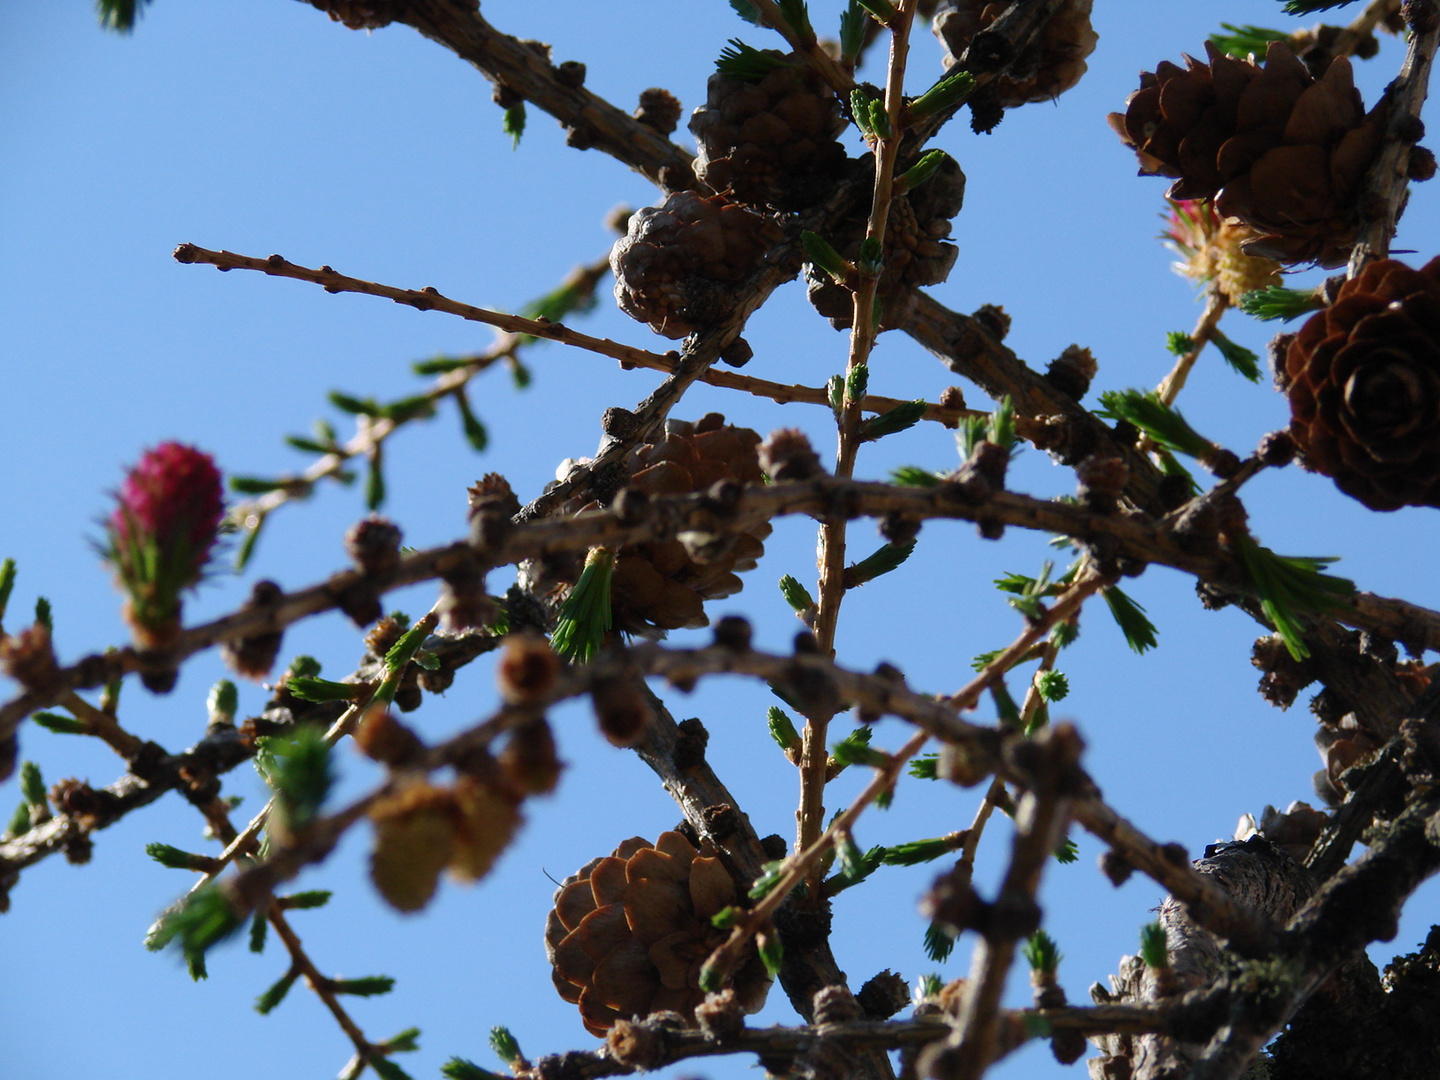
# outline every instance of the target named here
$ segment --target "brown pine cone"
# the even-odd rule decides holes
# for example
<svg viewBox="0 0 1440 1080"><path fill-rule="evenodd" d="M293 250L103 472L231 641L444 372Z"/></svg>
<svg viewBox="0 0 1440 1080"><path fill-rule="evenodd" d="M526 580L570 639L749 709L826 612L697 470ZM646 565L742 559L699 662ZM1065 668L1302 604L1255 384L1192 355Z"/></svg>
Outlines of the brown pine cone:
<svg viewBox="0 0 1440 1080"><path fill-rule="evenodd" d="M951 220L963 206L966 178L958 163L948 156L932 176L919 187L892 200L885 238L883 264L877 292L883 307L882 324L886 327L898 326L905 320L906 290L936 284L946 279L958 256L958 247L945 241L951 233ZM813 306L837 329L849 329L853 320L853 294L820 269L807 265L808 297ZM835 234L825 237L846 259L856 261L865 235L868 206L857 216L837 227Z"/></svg>
<svg viewBox="0 0 1440 1080"><path fill-rule="evenodd" d="M609 259L615 278L615 295L621 309L666 337L676 339L720 321L730 309L733 286L757 269L768 250L778 243L783 234L778 224L719 196L701 196L687 190L670 194L662 206L642 208L630 217L626 235L616 242Z"/></svg>
<svg viewBox="0 0 1440 1080"><path fill-rule="evenodd" d="M546 951L554 968L552 979L562 998L578 1005L587 1031L602 1037L616 1021L670 1009L695 1024L695 1009L706 997L699 987L699 972L707 956L729 935L711 925L711 917L740 897L734 882L708 844L698 851L680 832L663 832L653 845L638 836L625 841L610 856L594 859L562 883L546 925ZM748 1014L761 1008L771 982L753 950L732 979L736 999Z"/></svg>
<svg viewBox="0 0 1440 1080"><path fill-rule="evenodd" d="M638 633L707 626L704 601L732 596L743 588L738 573L755 568L772 527L767 522L735 535L717 530L718 547L694 553L677 537L621 547L611 579L612 625L621 632ZM718 482L757 483L762 480L758 449L761 437L751 429L727 425L722 414L712 413L693 423L668 419L661 439L636 447L627 458L628 486L648 495L679 495L705 491ZM581 572L578 561L572 566L552 568L558 581L572 586ZM684 525L689 532L705 532L704 513ZM575 501L565 509L573 513L596 508L598 503Z"/></svg>
<svg viewBox="0 0 1440 1080"><path fill-rule="evenodd" d="M1051 16L1031 46L1009 66L1006 73L989 84L1002 106L1013 108L1027 103L1052 100L1078 83L1087 69L1086 59L1095 49L1098 37L1090 22L1092 0L1067 0ZM944 64L947 69L956 64L976 34L990 25L1009 4L984 0L947 0L938 7L931 29L945 48Z"/></svg>
<svg viewBox="0 0 1440 1080"><path fill-rule="evenodd" d="M1142 173L1177 178L1167 194L1175 200L1213 198L1220 216L1237 219L1262 234L1244 245L1246 253L1291 263L1312 261L1329 268L1343 264L1354 241L1355 202L1361 182L1380 149L1384 126L1381 105L1366 114L1347 57L1337 57L1318 81L1281 41L1270 43L1263 67L1229 57L1207 42L1208 64L1187 56L1185 69L1166 61L1141 76L1141 88L1129 96L1125 113L1110 113L1111 126L1137 153Z"/></svg>
<svg viewBox="0 0 1440 1080"><path fill-rule="evenodd" d="M1335 303L1311 317L1289 343L1276 379L1289 399L1292 415L1290 431L1306 468L1332 477L1339 489L1375 510L1388 511L1407 505L1440 506L1440 261L1437 257L1418 272L1396 260L1377 260L1339 288Z"/></svg>
<svg viewBox="0 0 1440 1080"><path fill-rule="evenodd" d="M695 164L697 177L737 202L789 212L805 209L824 199L845 168L847 154L837 139L847 125L835 95L806 61L769 49L765 52L787 65L774 68L756 82L716 72L709 77L706 106L696 110L688 126L700 149Z"/></svg>

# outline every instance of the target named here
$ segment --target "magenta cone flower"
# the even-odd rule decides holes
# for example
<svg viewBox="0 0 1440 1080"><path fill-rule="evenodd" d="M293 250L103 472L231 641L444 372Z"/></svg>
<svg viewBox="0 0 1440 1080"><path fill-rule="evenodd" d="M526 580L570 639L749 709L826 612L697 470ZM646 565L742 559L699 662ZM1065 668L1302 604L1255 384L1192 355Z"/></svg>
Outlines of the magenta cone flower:
<svg viewBox="0 0 1440 1080"><path fill-rule="evenodd" d="M190 446L168 441L148 451L127 477L117 497L118 505L106 524L108 544L103 553L115 570L118 585L128 594L126 617L141 648L163 648L180 629L180 592L199 583L213 550L224 513L222 478L210 456Z"/></svg>

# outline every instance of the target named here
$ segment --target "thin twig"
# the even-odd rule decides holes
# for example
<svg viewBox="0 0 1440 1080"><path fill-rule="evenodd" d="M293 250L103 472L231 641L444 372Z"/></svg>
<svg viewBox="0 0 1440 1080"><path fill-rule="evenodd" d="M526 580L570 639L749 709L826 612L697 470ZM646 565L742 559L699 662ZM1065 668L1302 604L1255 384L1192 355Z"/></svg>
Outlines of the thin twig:
<svg viewBox="0 0 1440 1080"><path fill-rule="evenodd" d="M449 49L481 71L491 81L506 88L551 114L573 133L572 139L607 153L659 184L669 168L681 176L690 176L691 155L655 130L588 90L562 78L550 59L548 47L539 42L523 41L494 29L481 15L476 0L409 0L398 7L398 19Z"/></svg>
<svg viewBox="0 0 1440 1080"><path fill-rule="evenodd" d="M1073 777L1083 745L1073 727L1066 725L1046 730L1038 739L1037 765L1015 814L1016 827L1012 853L996 902L996 909L1009 915L978 940L955 1028L949 1040L953 1051L944 1073L955 1080L977 1080L997 1054L1001 999L1019 939L1030 932L1026 911L1032 912L1038 922L1039 908L1036 899L1043 869L1063 838L1069 818Z"/></svg>
<svg viewBox="0 0 1440 1080"><path fill-rule="evenodd" d="M1193 345L1187 352L1178 358L1174 366L1157 388L1157 394L1162 403L1170 406L1186 383L1189 374L1207 344L1213 340L1221 317L1230 305L1229 299L1213 282L1207 294L1205 307L1191 334Z"/></svg>
<svg viewBox="0 0 1440 1080"><path fill-rule="evenodd" d="M879 139L875 147L876 166L871 205L866 227L866 239L883 247L892 194L895 163L904 132L900 116L904 106L903 85L909 49L909 32L914 18L915 0L902 0L889 26L891 41L885 98L891 137ZM862 275L853 295L853 317L844 380L845 401L838 418L836 476L848 479L853 473L859 442L860 409L857 402L849 400L849 386L856 369L867 362L877 334L874 311L879 275ZM820 572L814 632L820 651L833 656L840 605L843 601L847 522L843 515L822 520L819 531L817 558ZM807 849L816 842L825 821L824 794L828 767L827 732L829 716L808 715L803 733L800 768L800 798L797 813L797 849ZM818 881L818 864L811 868L806 895L810 904L822 904Z"/></svg>
<svg viewBox="0 0 1440 1080"><path fill-rule="evenodd" d="M1403 0L1371 0L1364 11L1339 32L1330 46L1330 51L1335 55L1353 55L1364 40L1372 36L1374 31L1381 23L1390 19L1400 11Z"/></svg>
<svg viewBox="0 0 1440 1080"><path fill-rule="evenodd" d="M1038 499L1007 491L995 492L980 506L946 485L929 488L904 488L877 482L816 479L811 481L748 486L727 528L742 530L782 515L828 516L840 504L854 515L882 517L893 513L918 520L937 518L992 521L1092 541L1104 538L1121 555L1143 562L1170 566L1243 595L1250 595L1243 563L1231 553L1199 554L1176 542L1165 524L1140 517L1098 514L1077 505ZM360 571L342 571L324 582L282 595L264 611L244 607L211 622L183 630L166 658L177 661L216 644L281 629L309 616L337 608L342 593L362 580L382 593L435 578L478 555L490 565L505 565L548 552L577 551L593 546L621 546L658 536L669 523L703 507L704 494L651 499L650 513L642 522L621 524L611 510L596 510L560 521L532 521L516 527L499 547L478 553L463 541L406 554L395 571L381 578L364 578ZM154 663L127 646L62 667L45 687L29 690L0 706L0 739L11 733L30 712L56 704L65 693L123 677ZM1440 646L1440 613L1407 602L1360 592L1336 600L1334 620L1419 649Z"/></svg>
<svg viewBox="0 0 1440 1080"><path fill-rule="evenodd" d="M574 346L632 364L658 360L658 354L587 335L546 319L536 320L473 306L449 299L431 287L414 290L401 289L340 274L328 266L312 269L292 263L275 254L263 259L228 252L209 250L184 242L175 249L174 257L178 262L211 264L223 271L242 269L319 284L331 293L349 292L380 296L421 311L436 310L493 326L510 333L525 334ZM447 386L444 393L453 392L455 386Z"/></svg>

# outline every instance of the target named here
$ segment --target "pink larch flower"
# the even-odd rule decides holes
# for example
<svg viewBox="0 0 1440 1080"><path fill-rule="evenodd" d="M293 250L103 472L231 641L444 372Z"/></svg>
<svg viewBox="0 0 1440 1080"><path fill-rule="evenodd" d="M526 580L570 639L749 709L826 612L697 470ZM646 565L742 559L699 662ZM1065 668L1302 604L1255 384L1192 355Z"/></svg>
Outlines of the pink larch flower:
<svg viewBox="0 0 1440 1080"><path fill-rule="evenodd" d="M107 541L102 553L115 570L117 583L128 594L125 615L140 648L164 648L180 629L181 591L199 584L213 551L224 512L222 477L210 456L190 446L168 441L146 452L127 477L117 496L117 506L106 523Z"/></svg>

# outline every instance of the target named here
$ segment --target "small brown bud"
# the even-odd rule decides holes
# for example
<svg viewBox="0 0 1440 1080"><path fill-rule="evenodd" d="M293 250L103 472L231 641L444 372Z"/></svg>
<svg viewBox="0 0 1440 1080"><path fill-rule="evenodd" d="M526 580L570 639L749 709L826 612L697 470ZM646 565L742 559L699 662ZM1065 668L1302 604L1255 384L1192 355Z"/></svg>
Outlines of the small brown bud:
<svg viewBox="0 0 1440 1080"><path fill-rule="evenodd" d="M18 739L12 734L6 738L0 740L0 782L7 780L13 773L19 758L20 751ZM4 885L0 882L0 897L4 892Z"/></svg>
<svg viewBox="0 0 1440 1080"><path fill-rule="evenodd" d="M1135 867L1119 853L1113 850L1106 850L1099 859L1099 865L1102 872L1112 884L1117 887L1125 883L1135 871Z"/></svg>
<svg viewBox="0 0 1440 1080"><path fill-rule="evenodd" d="M997 341L1003 341L1009 331L1011 324L1011 318L1000 305L984 304L972 314L972 319L988 334Z"/></svg>
<svg viewBox="0 0 1440 1080"><path fill-rule="evenodd" d="M761 468L772 481L802 481L823 474L824 470L806 435L798 429L787 428L774 431L759 446L759 460Z"/></svg>
<svg viewBox="0 0 1440 1080"><path fill-rule="evenodd" d="M1044 377L1058 390L1078 402L1087 393L1098 370L1098 363L1089 349L1072 343L1057 358L1049 363Z"/></svg>
<svg viewBox="0 0 1440 1080"><path fill-rule="evenodd" d="M707 830L709 836L718 840L723 840L734 835L740 826L740 817L734 806L727 802L705 807L703 813Z"/></svg>
<svg viewBox="0 0 1440 1080"><path fill-rule="evenodd" d="M88 782L69 777L54 784L47 795L57 811L73 818L85 828L99 827L108 816L107 812L116 797L109 792L95 790Z"/></svg>
<svg viewBox="0 0 1440 1080"><path fill-rule="evenodd" d="M883 538L891 545L902 546L916 539L921 529L921 520L893 512L886 515L880 523L879 530Z"/></svg>
<svg viewBox="0 0 1440 1080"><path fill-rule="evenodd" d="M228 667L238 675L258 681L266 676L272 668L282 643L283 635L280 629L256 634L243 638L221 642L221 655ZM250 597L242 610L260 611L273 607L284 594L279 585L270 580L260 580L253 585Z"/></svg>
<svg viewBox="0 0 1440 1080"><path fill-rule="evenodd" d="M956 410L966 410L966 403L963 391L959 386L951 386L944 389L939 396L938 403L942 408ZM948 424L946 426L958 426Z"/></svg>
<svg viewBox="0 0 1440 1080"><path fill-rule="evenodd" d="M400 557L399 549L403 535L400 529L388 519L378 515L371 515L352 526L345 535L345 547L348 555L363 574L373 577L380 577L391 573L399 565Z"/></svg>
<svg viewBox="0 0 1440 1080"><path fill-rule="evenodd" d="M862 1009L855 997L847 987L842 984L822 986L813 996L813 1023L816 1027L831 1024L841 1024L860 1019L862 1014Z"/></svg>
<svg viewBox="0 0 1440 1080"><path fill-rule="evenodd" d="M512 704L533 704L546 700L554 688L560 671L560 661L548 643L538 635L529 633L507 635L496 671L497 679L502 696Z"/></svg>
<svg viewBox="0 0 1440 1080"><path fill-rule="evenodd" d="M1434 153L1427 148L1420 146L1415 146L1410 149L1407 167L1407 178L1417 182L1424 182L1433 178L1437 170L1436 158Z"/></svg>
<svg viewBox="0 0 1440 1080"><path fill-rule="evenodd" d="M1425 34L1434 30L1440 21L1440 17L1432 0L1404 0L1401 7L1401 14L1407 26L1416 34Z"/></svg>
<svg viewBox="0 0 1440 1080"><path fill-rule="evenodd" d="M517 789L527 794L548 794L555 791L563 765L558 758L552 730L546 718L538 717L516 727L498 760L506 776Z"/></svg>
<svg viewBox="0 0 1440 1080"><path fill-rule="evenodd" d="M31 692L43 693L55 683L59 670L53 650L50 630L45 624L38 621L16 634L0 637L0 670Z"/></svg>
<svg viewBox="0 0 1440 1080"><path fill-rule="evenodd" d="M887 968L866 981L855 996L864 1014L864 1018L870 1020L884 1020L904 1009L910 1002L909 988L904 978Z"/></svg>
<svg viewBox="0 0 1440 1080"><path fill-rule="evenodd" d="M1053 1033L1051 1040L1052 1054L1061 1065L1070 1065L1079 1060L1087 1051L1087 1039L1081 1032L1074 1029L1062 1029Z"/></svg>
<svg viewBox="0 0 1440 1080"><path fill-rule="evenodd" d="M585 64L580 62L571 60L563 62L556 66L556 79L561 85L571 89L580 89L584 84L587 70Z"/></svg>
<svg viewBox="0 0 1440 1080"><path fill-rule="evenodd" d="M633 746L642 739L654 717L653 712L636 678L619 677L615 678L597 678L592 685L592 702L601 731L612 745L622 748Z"/></svg>
<svg viewBox="0 0 1440 1080"><path fill-rule="evenodd" d="M615 1022L606 1035L606 1048L608 1055L620 1064L641 1072L649 1071L662 1065L661 1049L662 1035L645 1024L621 1019Z"/></svg>
<svg viewBox="0 0 1440 1080"><path fill-rule="evenodd" d="M728 365L734 367L742 367L752 359L754 355L753 347L742 337L737 337L719 353L719 359Z"/></svg>
<svg viewBox="0 0 1440 1080"><path fill-rule="evenodd" d="M468 489L469 515L469 543L476 549L494 548L500 545L513 527L512 517L520 508L519 500L504 477L496 473L489 473Z"/></svg>
<svg viewBox="0 0 1440 1080"><path fill-rule="evenodd" d="M410 727L397 719L389 710L382 707L373 707L366 710L355 730L353 737L358 749L371 759L391 767L397 767L415 759L424 750L424 744Z"/></svg>
<svg viewBox="0 0 1440 1080"><path fill-rule="evenodd" d="M473 629L484 629L495 622L497 615L496 608L485 589L486 576L482 567L472 560L467 560L442 573L442 585L436 605L443 629L449 633L456 634Z"/></svg>
<svg viewBox="0 0 1440 1080"><path fill-rule="evenodd" d="M745 1026L744 1014L733 989L728 987L720 992L709 994L702 1003L695 1008L695 1019L702 1031L710 1038L718 1041L733 1038L739 1035Z"/></svg>
<svg viewBox="0 0 1440 1080"><path fill-rule="evenodd" d="M633 412L622 407L608 407L603 414L601 422L602 431L611 438L619 440L627 439L635 435L638 430L639 424L638 419Z"/></svg>
<svg viewBox="0 0 1440 1080"><path fill-rule="evenodd" d="M937 765L937 775L963 787L974 786L991 776L1000 763L1000 738L997 732L992 737L982 737L966 744L944 744Z"/></svg>
<svg viewBox="0 0 1440 1080"><path fill-rule="evenodd" d="M1129 478L1129 466L1123 458L1093 455L1083 460L1076 469L1079 486L1078 494L1085 506L1096 513L1113 514L1118 510L1118 501Z"/></svg>
<svg viewBox="0 0 1440 1080"><path fill-rule="evenodd" d="M968 880L969 868L957 865L955 869L937 877L928 893L921 900L921 911L933 921L941 923L955 934L971 928L984 934L990 923L992 905L982 899Z"/></svg>
<svg viewBox="0 0 1440 1080"><path fill-rule="evenodd" d="M455 678L455 670L442 662L442 666L433 670L421 669L418 674L417 679L420 686L426 693L437 694L443 693L450 688Z"/></svg>
<svg viewBox="0 0 1440 1080"><path fill-rule="evenodd" d="M407 624L392 615L384 617L377 621L366 634L364 639L368 652L376 658L383 658L398 641L407 629Z"/></svg>
<svg viewBox="0 0 1440 1080"><path fill-rule="evenodd" d="M1262 437L1256 451L1257 458L1267 467L1282 467L1291 463L1296 455L1297 449L1293 439L1288 431L1284 429L1268 433Z"/></svg>
<svg viewBox="0 0 1440 1080"><path fill-rule="evenodd" d="M360 578L341 588L336 594L336 605L358 627L368 627L383 616L380 594L374 585L364 578Z"/></svg>
<svg viewBox="0 0 1440 1080"><path fill-rule="evenodd" d="M683 110L680 102L670 91L657 87L652 87L641 92L638 107L634 114L635 119L663 135L669 135L675 131Z"/></svg>
<svg viewBox="0 0 1440 1080"><path fill-rule="evenodd" d="M752 635L752 627L748 620L740 616L730 615L722 617L714 626L715 642L718 646L740 652L748 651L751 647Z"/></svg>
<svg viewBox="0 0 1440 1080"><path fill-rule="evenodd" d="M87 834L81 834L70 837L65 841L64 852L67 862L73 865L84 865L90 862L93 855L93 839Z"/></svg>
<svg viewBox="0 0 1440 1080"><path fill-rule="evenodd" d="M419 685L416 669L412 665L403 675L401 684L396 690L393 700L394 706L401 711L408 713L417 710L423 702L423 692Z"/></svg>
<svg viewBox="0 0 1440 1080"><path fill-rule="evenodd" d="M709 735L699 718L689 718L678 723L679 735L676 741L673 757L676 767L682 770L696 766L704 762Z"/></svg>

